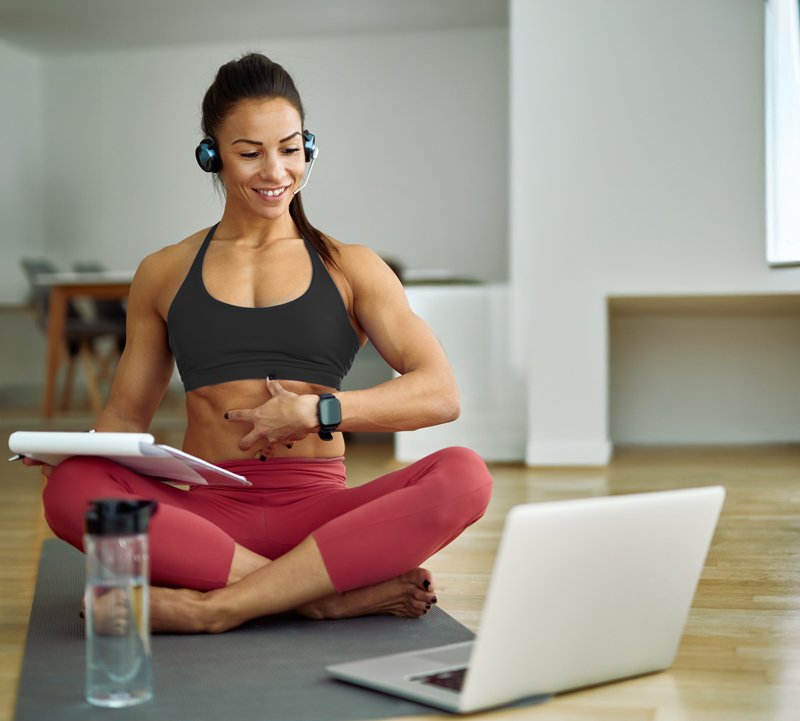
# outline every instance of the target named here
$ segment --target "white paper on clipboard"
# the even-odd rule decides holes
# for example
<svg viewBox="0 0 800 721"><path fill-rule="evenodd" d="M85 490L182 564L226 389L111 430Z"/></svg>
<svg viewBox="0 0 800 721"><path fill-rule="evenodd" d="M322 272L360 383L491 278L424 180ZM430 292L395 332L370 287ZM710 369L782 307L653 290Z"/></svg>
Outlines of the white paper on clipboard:
<svg viewBox="0 0 800 721"><path fill-rule="evenodd" d="M11 451L49 464L56 465L67 458L77 455L105 457L139 473L169 482L194 485L219 485L248 486L252 485L245 477L231 472L169 446L156 444L153 435L146 433L99 433L18 431L10 435L9 446Z"/></svg>

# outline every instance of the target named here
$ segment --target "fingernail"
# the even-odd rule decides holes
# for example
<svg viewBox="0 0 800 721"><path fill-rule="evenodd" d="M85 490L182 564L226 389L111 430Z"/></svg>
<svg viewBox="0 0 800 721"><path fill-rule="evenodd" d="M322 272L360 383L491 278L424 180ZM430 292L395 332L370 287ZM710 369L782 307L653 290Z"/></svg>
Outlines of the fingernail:
<svg viewBox="0 0 800 721"><path fill-rule="evenodd" d="M276 378L276 376L272 374L271 374L269 375L268 376L268 380L275 380Z"/></svg>
<svg viewBox="0 0 800 721"><path fill-rule="evenodd" d="M261 454L260 459L262 462L267 460L267 457Z"/></svg>
<svg viewBox="0 0 800 721"><path fill-rule="evenodd" d="M228 419L228 415L227 411L224 415L224 418L227 419Z"/></svg>
<svg viewBox="0 0 800 721"><path fill-rule="evenodd" d="M434 596L432 600L432 603L437 603L437 599L438 600L436 596Z"/></svg>
<svg viewBox="0 0 800 721"><path fill-rule="evenodd" d="M84 617L85 619L85 613L82 609L79 614L79 617L83 619Z"/></svg>
<svg viewBox="0 0 800 721"><path fill-rule="evenodd" d="M423 586L426 591L429 589L429 585L430 585L428 580L426 580L423 582Z"/></svg>
<svg viewBox="0 0 800 721"><path fill-rule="evenodd" d="M426 609L430 609L431 608L431 604L429 603L426 604Z"/></svg>
<svg viewBox="0 0 800 721"><path fill-rule="evenodd" d="M423 614L427 614L428 610L427 612L427 609L423 611Z"/></svg>

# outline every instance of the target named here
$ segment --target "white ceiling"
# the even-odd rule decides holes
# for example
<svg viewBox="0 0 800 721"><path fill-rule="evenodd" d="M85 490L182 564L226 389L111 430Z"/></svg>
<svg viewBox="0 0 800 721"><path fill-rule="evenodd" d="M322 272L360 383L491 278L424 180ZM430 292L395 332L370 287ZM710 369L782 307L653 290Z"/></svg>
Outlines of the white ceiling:
<svg viewBox="0 0 800 721"><path fill-rule="evenodd" d="M508 25L508 0L0 0L0 37L18 46L42 53L75 52L127 48L233 42L257 38L284 37L357 33L414 31L472 27L502 27Z"/></svg>

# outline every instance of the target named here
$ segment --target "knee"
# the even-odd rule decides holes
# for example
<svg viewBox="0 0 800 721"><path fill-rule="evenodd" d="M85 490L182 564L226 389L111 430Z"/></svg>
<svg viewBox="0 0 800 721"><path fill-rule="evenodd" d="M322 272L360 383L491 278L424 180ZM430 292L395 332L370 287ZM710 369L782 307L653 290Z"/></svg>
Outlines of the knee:
<svg viewBox="0 0 800 721"><path fill-rule="evenodd" d="M45 485L43 493L43 501L46 508L64 494L69 494L73 491L81 476L80 470L83 466L82 459L78 457L73 457L65 460L53 467Z"/></svg>
<svg viewBox="0 0 800 721"><path fill-rule="evenodd" d="M78 471L81 466L78 458L70 458L62 462L53 468L44 488L42 497L44 516L48 525L55 535L80 549L79 543L82 530L82 514L76 506L76 500L84 497L80 490L80 480L82 476Z"/></svg>
<svg viewBox="0 0 800 721"><path fill-rule="evenodd" d="M45 486L42 497L45 515L52 528L54 523L59 524L65 516L72 516L76 511L76 503L80 505L81 514L89 496L96 497L92 492L92 481L104 468L105 464L110 463L106 459L82 457L70 457L53 468Z"/></svg>
<svg viewBox="0 0 800 721"><path fill-rule="evenodd" d="M49 479L67 479L73 478L84 474L88 468L93 467L106 461L104 458L96 458L84 456L71 456L54 467Z"/></svg>
<svg viewBox="0 0 800 721"><path fill-rule="evenodd" d="M87 477L94 474L94 467L106 460L76 456L73 456L54 466L47 481L44 491L44 498L52 498L63 493L73 493L77 485L82 485Z"/></svg>
<svg viewBox="0 0 800 721"><path fill-rule="evenodd" d="M467 447L450 447L437 452L439 463L443 464L446 469L445 475L454 486L453 490L470 498L476 517L482 516L490 500L493 486L493 479L485 463L479 454Z"/></svg>
<svg viewBox="0 0 800 721"><path fill-rule="evenodd" d="M434 456L439 456L439 462L445 464L452 475L457 476L464 483L477 488L488 485L491 490L492 478L486 464L478 453L466 447L449 447L436 452Z"/></svg>

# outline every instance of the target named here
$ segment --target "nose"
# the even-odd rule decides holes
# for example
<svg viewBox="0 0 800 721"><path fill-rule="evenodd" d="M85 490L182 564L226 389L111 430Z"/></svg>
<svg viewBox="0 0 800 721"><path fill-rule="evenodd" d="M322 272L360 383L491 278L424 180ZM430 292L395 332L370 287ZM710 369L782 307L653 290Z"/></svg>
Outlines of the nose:
<svg viewBox="0 0 800 721"><path fill-rule="evenodd" d="M287 172L280 156L276 153L268 153L264 155L259 172L260 177L265 180L283 180L287 177Z"/></svg>

